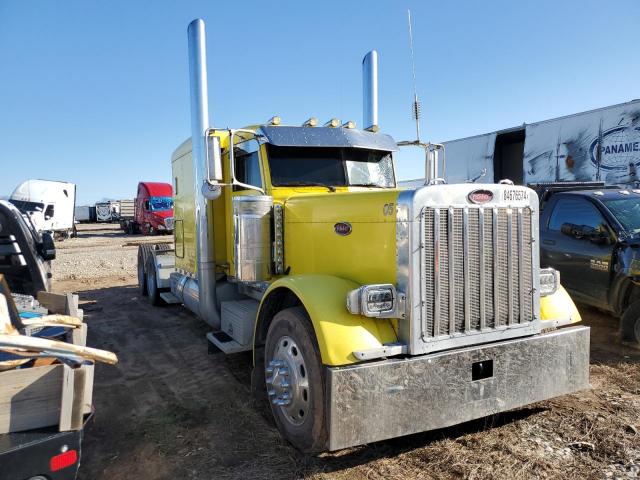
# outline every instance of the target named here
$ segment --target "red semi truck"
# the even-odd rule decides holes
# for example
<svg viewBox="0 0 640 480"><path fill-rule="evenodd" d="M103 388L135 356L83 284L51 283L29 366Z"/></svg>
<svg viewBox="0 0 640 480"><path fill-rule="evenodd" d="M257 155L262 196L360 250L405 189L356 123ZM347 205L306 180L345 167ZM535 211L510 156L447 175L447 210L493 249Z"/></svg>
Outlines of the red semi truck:
<svg viewBox="0 0 640 480"><path fill-rule="evenodd" d="M173 229L173 194L172 187L169 183L151 182L140 182L138 186L133 218L121 218L121 225L124 230L129 233L142 233L147 235L151 235L159 233L170 233Z"/></svg>

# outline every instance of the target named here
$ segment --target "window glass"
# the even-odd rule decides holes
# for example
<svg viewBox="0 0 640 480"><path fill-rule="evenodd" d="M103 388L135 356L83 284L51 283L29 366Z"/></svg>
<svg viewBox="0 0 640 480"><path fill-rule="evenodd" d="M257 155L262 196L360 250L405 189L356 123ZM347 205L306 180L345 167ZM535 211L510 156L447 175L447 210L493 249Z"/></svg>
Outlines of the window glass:
<svg viewBox="0 0 640 480"><path fill-rule="evenodd" d="M171 197L151 197L148 202L148 209L152 211L162 211L171 210L173 207L173 201Z"/></svg>
<svg viewBox="0 0 640 480"><path fill-rule="evenodd" d="M44 214L45 219L49 219L53 217L54 215L54 206L52 205L47 205Z"/></svg>
<svg viewBox="0 0 640 480"><path fill-rule="evenodd" d="M588 201L578 198L563 198L558 201L551 215L548 226L549 230L561 231L562 224L570 224L590 227L594 229L601 229L604 223L604 219L598 210Z"/></svg>
<svg viewBox="0 0 640 480"><path fill-rule="evenodd" d="M322 184L333 186L346 186L346 176L340 149L336 148L326 148L280 147L269 144L269 162L271 174L271 181L274 186L298 186Z"/></svg>
<svg viewBox="0 0 640 480"><path fill-rule="evenodd" d="M621 197L623 198L607 199L602 201L610 211L618 220L625 230L631 233L635 234L640 232L640 200L636 197Z"/></svg>
<svg viewBox="0 0 640 480"><path fill-rule="evenodd" d="M320 185L337 187L342 186L367 186L387 188L395 186L392 158L391 152L349 148L319 147L315 148L307 147L282 147L268 144L269 162L272 184L276 186L301 186Z"/></svg>
<svg viewBox="0 0 640 480"><path fill-rule="evenodd" d="M241 143L236 146L234 150L234 157L235 177L240 182L260 188L263 188L259 158L259 143L255 140L250 140ZM240 186L238 189L242 189Z"/></svg>
<svg viewBox="0 0 640 480"><path fill-rule="evenodd" d="M16 206L21 212L33 212L37 211L39 212L44 210L44 205L43 203L24 201L10 199L10 202Z"/></svg>
<svg viewBox="0 0 640 480"><path fill-rule="evenodd" d="M349 185L388 187L395 187L392 158L391 153L353 149L345 149L344 156L346 164Z"/></svg>

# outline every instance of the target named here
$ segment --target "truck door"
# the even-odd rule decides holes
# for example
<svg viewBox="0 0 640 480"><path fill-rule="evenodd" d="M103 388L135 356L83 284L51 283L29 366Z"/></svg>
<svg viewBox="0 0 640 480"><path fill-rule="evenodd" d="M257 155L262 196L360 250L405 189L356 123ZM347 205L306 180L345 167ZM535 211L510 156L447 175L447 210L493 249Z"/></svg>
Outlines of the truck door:
<svg viewBox="0 0 640 480"><path fill-rule="evenodd" d="M596 306L606 306L610 281L611 260L613 247L610 241L611 233L606 221L596 206L586 199L578 197L562 196L552 205L550 215L545 216L546 224L541 226L543 230L541 252L541 265L555 268L561 272L561 282L577 300Z"/></svg>

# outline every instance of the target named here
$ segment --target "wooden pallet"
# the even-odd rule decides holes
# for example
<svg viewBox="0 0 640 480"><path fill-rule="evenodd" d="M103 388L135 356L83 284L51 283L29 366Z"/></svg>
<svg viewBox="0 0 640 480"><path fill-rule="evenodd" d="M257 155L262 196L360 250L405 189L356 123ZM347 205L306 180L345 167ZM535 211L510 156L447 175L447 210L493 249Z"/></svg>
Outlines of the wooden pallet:
<svg viewBox="0 0 640 480"><path fill-rule="evenodd" d="M91 412L94 370L93 362L73 368L65 364L58 363L52 358L37 358L33 367L0 371L0 434L58 425L60 431L77 430L82 429L84 416ZM82 311L78 309L78 296L70 294L64 295L41 291L38 295L38 301L53 314L69 315L82 319ZM70 329L66 341L82 347L86 346L87 325L83 323L79 328ZM8 290L6 283L0 282L1 290Z"/></svg>
<svg viewBox="0 0 640 480"><path fill-rule="evenodd" d="M84 414L90 413L93 382L93 365L74 368L61 364L54 364L0 372L0 434L58 425L60 431L77 430L82 428Z"/></svg>

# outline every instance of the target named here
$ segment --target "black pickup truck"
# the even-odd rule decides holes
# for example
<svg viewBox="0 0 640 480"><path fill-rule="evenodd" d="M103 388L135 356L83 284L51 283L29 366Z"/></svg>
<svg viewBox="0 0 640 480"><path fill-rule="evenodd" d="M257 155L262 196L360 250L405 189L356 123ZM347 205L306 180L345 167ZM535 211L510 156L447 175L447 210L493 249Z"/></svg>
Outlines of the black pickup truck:
<svg viewBox="0 0 640 480"><path fill-rule="evenodd" d="M23 214L12 204L6 201L0 200L0 274L3 274L13 292L35 296L38 291L44 290L49 291L51 283L50 261L55 259L55 247L52 235L47 232L39 233L32 224L28 215Z"/></svg>
<svg viewBox="0 0 640 480"><path fill-rule="evenodd" d="M59 432L57 427L49 427L19 432L0 434L0 480L72 480L76 478L80 462L83 430ZM14 205L0 199L0 270L12 291L16 293L35 296L39 290L50 290L50 261L55 258L55 246L50 233L38 233L31 223L29 217L22 214ZM90 419L86 416L85 423Z"/></svg>
<svg viewBox="0 0 640 480"><path fill-rule="evenodd" d="M560 272L562 285L566 288L575 301L608 311L621 318L621 333L624 341L640 343L640 189L629 190L592 183L588 184L533 186L539 193L541 202L540 225L540 262L542 267L553 267Z"/></svg>

